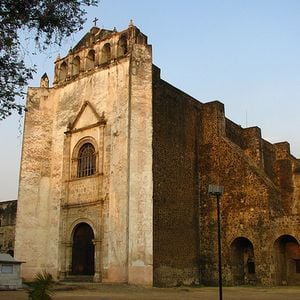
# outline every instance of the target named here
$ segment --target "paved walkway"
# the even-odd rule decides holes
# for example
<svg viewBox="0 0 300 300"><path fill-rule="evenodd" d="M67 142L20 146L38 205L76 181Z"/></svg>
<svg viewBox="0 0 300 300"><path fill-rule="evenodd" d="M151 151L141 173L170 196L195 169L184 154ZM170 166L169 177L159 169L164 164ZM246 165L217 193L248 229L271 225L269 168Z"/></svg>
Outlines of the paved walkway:
<svg viewBox="0 0 300 300"><path fill-rule="evenodd" d="M121 285L97 284L68 284L70 285L58 286L53 297L54 300L69 300L73 299L96 300L96 299L103 300L150 300L154 299L163 300L192 300L196 299L209 300L218 300L218 288L207 287L199 288L179 287L181 288L148 288L135 286ZM284 287L266 288L260 287L256 288L252 287L229 287L223 289L223 300L300 300L300 287ZM23 300L28 299L26 291L22 290L23 291L0 291L0 300Z"/></svg>

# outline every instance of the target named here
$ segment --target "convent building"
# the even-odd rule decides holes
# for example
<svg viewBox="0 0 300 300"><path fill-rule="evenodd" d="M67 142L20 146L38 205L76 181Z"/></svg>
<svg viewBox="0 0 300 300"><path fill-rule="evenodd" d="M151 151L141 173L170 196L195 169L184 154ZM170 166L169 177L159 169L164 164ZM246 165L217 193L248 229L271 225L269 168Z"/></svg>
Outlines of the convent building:
<svg viewBox="0 0 300 300"><path fill-rule="evenodd" d="M218 279L217 264L217 225L216 200L208 194L208 184L224 185L224 193L221 199L223 270L224 282L229 285L244 284L300 284L300 160L291 155L288 142L273 144L263 139L259 127L243 128L225 117L223 104L218 101L202 103L161 79L160 69L152 63L152 49L143 33L131 23L124 31L109 30L93 27L66 56L56 58L54 84L50 88L47 74L42 75L40 87L28 89L18 201L15 244L15 259L26 262L22 266L22 277L32 279L37 272L45 269L57 279L64 280L71 278L101 282L140 284L159 286L171 286L185 284L216 284Z"/></svg>

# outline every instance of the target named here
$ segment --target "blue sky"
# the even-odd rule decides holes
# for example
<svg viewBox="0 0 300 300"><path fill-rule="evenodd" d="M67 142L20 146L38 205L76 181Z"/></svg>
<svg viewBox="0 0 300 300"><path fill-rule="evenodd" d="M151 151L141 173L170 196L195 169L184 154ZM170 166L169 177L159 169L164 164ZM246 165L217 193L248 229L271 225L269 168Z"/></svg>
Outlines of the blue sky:
<svg viewBox="0 0 300 300"><path fill-rule="evenodd" d="M159 1L115 0L102 0L98 8L88 9L87 22L84 30L67 39L61 49L56 46L49 48L45 54L27 57L28 63L37 65L37 74L29 86L38 86L40 78L45 71L53 81L53 62L59 52L63 57L70 47L75 45L84 34L93 25L92 20L96 17L100 19L96 26L111 29L115 26L118 30L123 30L128 26L130 19L148 36L148 41L153 47L153 61L161 70L162 78L203 102L218 100L224 103L227 117L244 127L249 126L259 126L262 130L263 137L271 142L289 141L293 155L300 157L300 141L299 137L300 119L299 115L300 109L300 1L292 0L221 0L191 0L187 1L167 0ZM0 192L0 200L17 199L17 194L21 141L18 128L21 121L16 115L0 123L0 137L1 141L0 158L1 163L0 176L1 187Z"/></svg>

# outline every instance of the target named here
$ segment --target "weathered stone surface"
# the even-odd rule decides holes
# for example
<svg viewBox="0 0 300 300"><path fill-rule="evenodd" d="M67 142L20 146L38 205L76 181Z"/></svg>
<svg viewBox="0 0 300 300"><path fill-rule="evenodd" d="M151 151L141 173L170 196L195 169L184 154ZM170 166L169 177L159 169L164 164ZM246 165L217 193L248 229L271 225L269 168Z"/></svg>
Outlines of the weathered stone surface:
<svg viewBox="0 0 300 300"><path fill-rule="evenodd" d="M291 155L288 142L272 144L262 138L261 130L257 127L243 128L225 117L224 105L218 101L202 103L160 79L160 70L152 64L152 48L147 43L147 37L131 24L128 29L121 32L92 28L67 56L56 60L54 86L49 89L45 75L39 88L30 88L28 93L22 157L16 238L16 258L25 262L22 275L29 280L41 269L46 269L59 279L80 275L93 275L94 281L111 282L123 282L148 285L217 284L217 226L216 199L208 195L208 184L224 185L224 193L221 198L224 283L229 284L300 284L300 161ZM80 155L87 144L92 150L87 158Z"/></svg>
<svg viewBox="0 0 300 300"><path fill-rule="evenodd" d="M10 254L0 254L0 290L14 290L22 288L22 282L20 270L21 262L16 261Z"/></svg>
<svg viewBox="0 0 300 300"><path fill-rule="evenodd" d="M87 223L93 231L94 257L94 280L101 281L152 284L152 156L151 152L152 136L151 106L152 92L152 63L151 48L146 43L146 37L135 27L131 26L123 32L117 33L93 28L73 50L68 56L56 61L55 87L49 88L29 88L27 104L28 108L25 124L23 154L21 171L18 220L16 231L16 257L27 262L23 269L23 277L30 279L41 269L45 268L57 278L64 278L73 274L72 265L73 238L78 224ZM92 143L96 153L96 170L92 176L78 178L78 152L85 143ZM104 46L110 44L110 55L104 57ZM79 70L74 70L74 63L80 63ZM143 114L145 118L140 118L138 114ZM123 44L121 52L120 39Z"/></svg>

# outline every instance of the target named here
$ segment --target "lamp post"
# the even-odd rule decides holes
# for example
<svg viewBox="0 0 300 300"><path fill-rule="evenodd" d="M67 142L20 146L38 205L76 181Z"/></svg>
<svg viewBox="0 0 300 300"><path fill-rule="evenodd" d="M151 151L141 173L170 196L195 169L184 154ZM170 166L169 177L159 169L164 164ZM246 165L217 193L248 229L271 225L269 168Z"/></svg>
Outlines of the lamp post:
<svg viewBox="0 0 300 300"><path fill-rule="evenodd" d="M218 231L218 267L219 287L219 300L222 300L222 264L221 237L221 227L220 208L220 198L222 195L224 191L224 187L223 186L213 185L209 185L208 190L208 194L216 196L217 200L217 211Z"/></svg>

